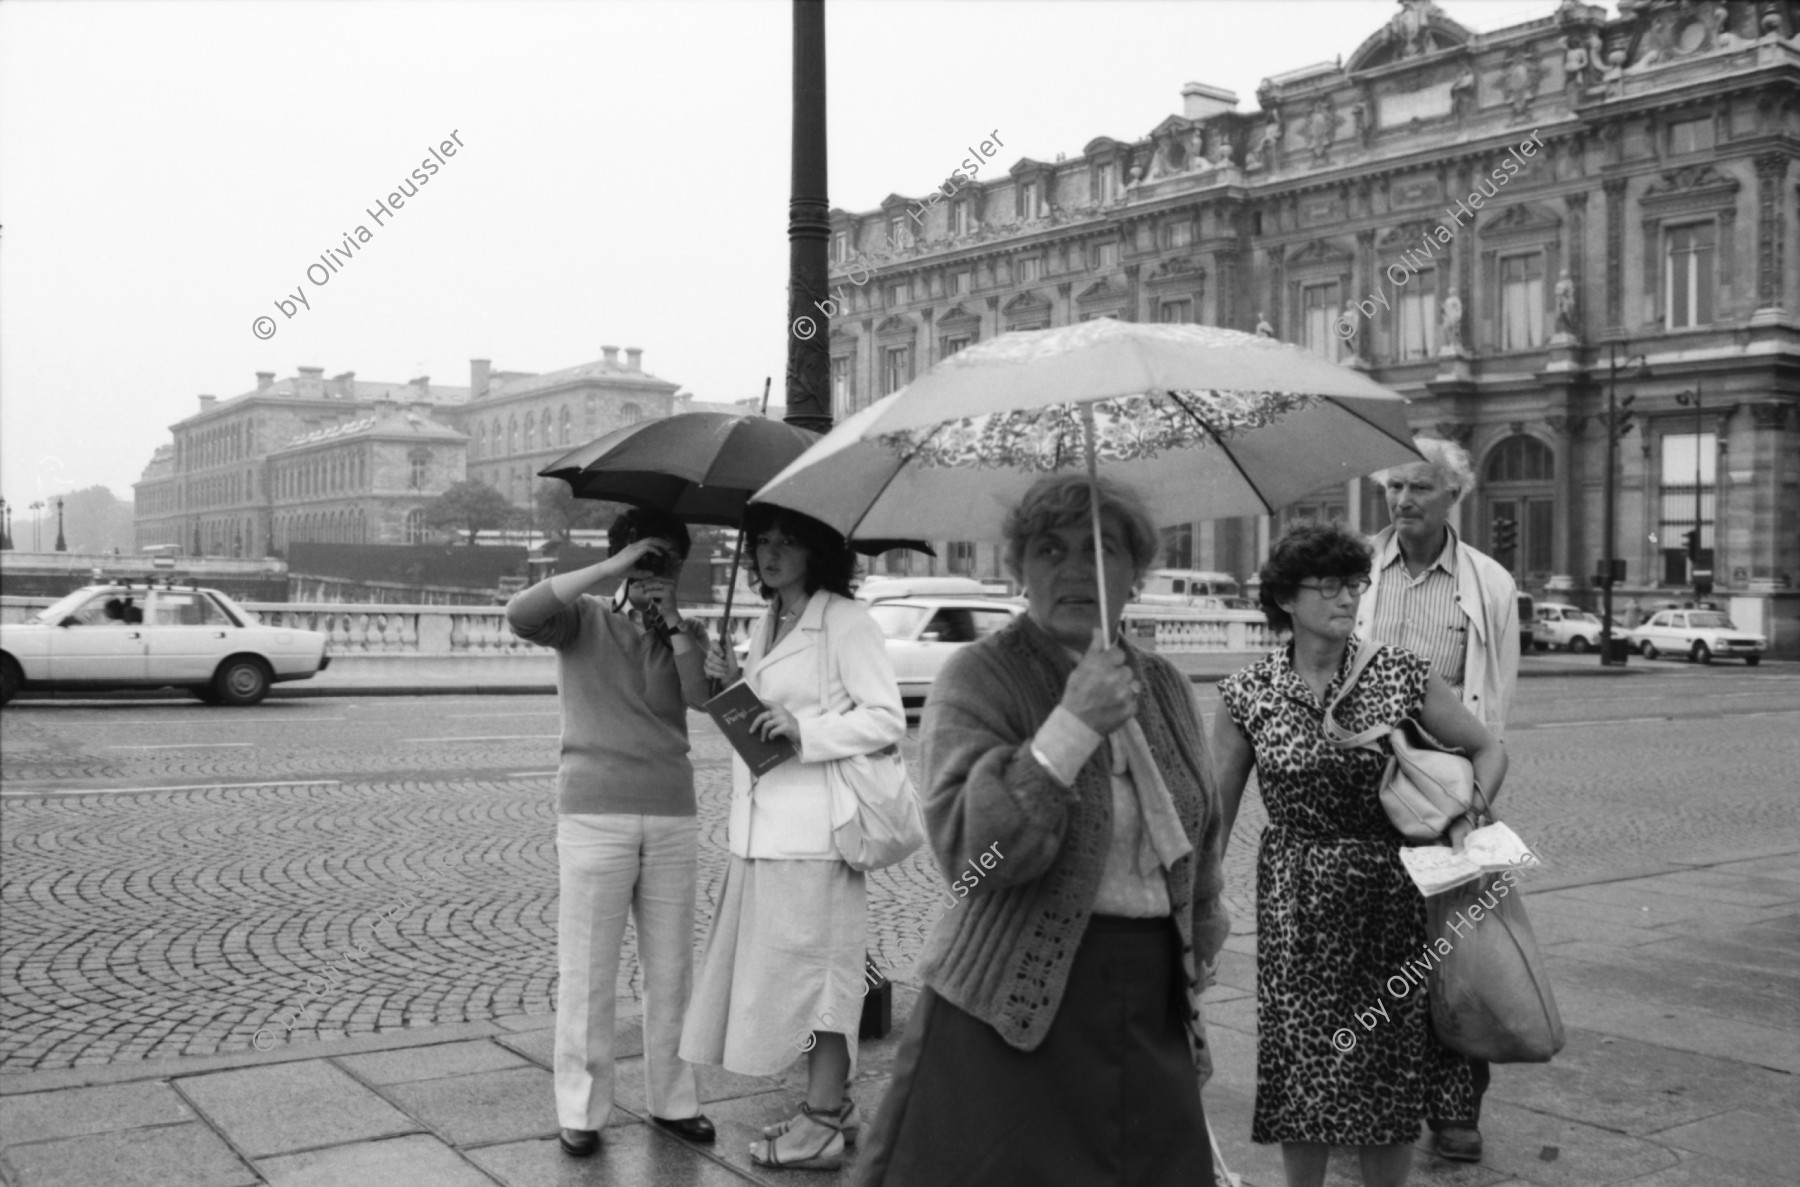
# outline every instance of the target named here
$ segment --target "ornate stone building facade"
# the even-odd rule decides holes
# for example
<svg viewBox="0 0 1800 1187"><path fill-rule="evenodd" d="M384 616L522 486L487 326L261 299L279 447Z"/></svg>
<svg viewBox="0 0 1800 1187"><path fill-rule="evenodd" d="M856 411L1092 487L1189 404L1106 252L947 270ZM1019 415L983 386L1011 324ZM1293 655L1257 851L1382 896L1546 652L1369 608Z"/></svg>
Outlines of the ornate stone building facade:
<svg viewBox="0 0 1800 1187"><path fill-rule="evenodd" d="M1567 1L1550 17L1476 35L1427 0L1402 0L1393 19L1342 59L1265 79L1247 115L1230 93L1189 83L1183 108L1136 141L1094 138L1076 158L1018 162L994 180L948 182L930 206L896 194L870 213L833 212L833 395L845 412L895 389L960 347L999 333L1103 317L1215 324L1270 333L1363 370L1409 397L1414 430L1453 438L1469 448L1481 486L1463 505L1461 531L1492 552L1496 519L1515 523L1518 546L1501 556L1527 590L1584 596L1601 553L1609 385L1630 414L1618 453L1616 552L1627 564L1625 596L1677 595L1709 569L1720 595L1777 593L1800 582L1800 247L1795 241L1800 118L1800 5L1788 0L1621 0L1619 15ZM1372 530L1387 521L1375 484L1359 479L1263 518L1169 527L1164 562L1250 575L1286 520L1323 514ZM1690 561L1683 533L1698 527L1699 555Z"/></svg>

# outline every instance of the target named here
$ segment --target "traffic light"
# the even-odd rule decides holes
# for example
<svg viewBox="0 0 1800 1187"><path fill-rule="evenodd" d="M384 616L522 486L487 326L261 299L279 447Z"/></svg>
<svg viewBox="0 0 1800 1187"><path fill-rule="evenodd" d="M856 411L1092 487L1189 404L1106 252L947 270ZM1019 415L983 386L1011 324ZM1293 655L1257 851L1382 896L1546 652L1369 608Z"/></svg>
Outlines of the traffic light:
<svg viewBox="0 0 1800 1187"><path fill-rule="evenodd" d="M1700 553L1700 533L1699 528L1690 529L1683 533L1686 554L1690 561L1697 561Z"/></svg>
<svg viewBox="0 0 1800 1187"><path fill-rule="evenodd" d="M1515 550L1517 541L1517 525L1513 519L1502 517L1495 517L1492 523L1492 541L1496 554L1510 554Z"/></svg>

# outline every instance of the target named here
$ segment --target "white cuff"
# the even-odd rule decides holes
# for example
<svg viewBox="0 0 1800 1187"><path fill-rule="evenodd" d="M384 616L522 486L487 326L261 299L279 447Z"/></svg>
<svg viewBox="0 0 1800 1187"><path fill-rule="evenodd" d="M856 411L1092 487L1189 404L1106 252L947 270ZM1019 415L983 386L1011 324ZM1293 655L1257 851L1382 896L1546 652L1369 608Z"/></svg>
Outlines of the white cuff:
<svg viewBox="0 0 1800 1187"><path fill-rule="evenodd" d="M1031 743L1032 756L1064 787L1071 787L1081 768L1104 739L1076 715L1059 704L1036 733Z"/></svg>

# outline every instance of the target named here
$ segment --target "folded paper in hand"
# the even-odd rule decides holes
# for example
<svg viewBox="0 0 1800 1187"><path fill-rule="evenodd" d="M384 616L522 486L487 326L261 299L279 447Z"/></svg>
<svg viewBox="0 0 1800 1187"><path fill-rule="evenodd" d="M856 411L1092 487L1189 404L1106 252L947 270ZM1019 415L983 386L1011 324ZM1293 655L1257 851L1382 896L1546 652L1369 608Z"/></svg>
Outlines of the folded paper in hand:
<svg viewBox="0 0 1800 1187"><path fill-rule="evenodd" d="M1403 847L1400 852L1402 861L1423 896L1429 897L1478 879L1485 873L1536 866L1539 860L1516 833L1503 823L1496 823L1468 832L1461 854L1444 845Z"/></svg>
<svg viewBox="0 0 1800 1187"><path fill-rule="evenodd" d="M797 756L798 750L791 740L783 736L776 736L765 739L750 729L751 722L768 708L744 682L740 680L707 702L703 708L715 721L724 735L748 766L752 776L758 776Z"/></svg>

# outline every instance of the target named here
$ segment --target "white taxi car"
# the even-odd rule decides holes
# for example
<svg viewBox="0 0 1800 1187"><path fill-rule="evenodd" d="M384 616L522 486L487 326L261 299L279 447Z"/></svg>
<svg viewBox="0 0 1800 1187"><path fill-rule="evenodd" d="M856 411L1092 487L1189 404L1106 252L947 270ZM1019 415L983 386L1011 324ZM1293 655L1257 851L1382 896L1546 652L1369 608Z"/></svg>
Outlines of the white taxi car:
<svg viewBox="0 0 1800 1187"><path fill-rule="evenodd" d="M9 702L20 690L53 690L185 687L207 703L241 706L261 702L274 682L308 679L329 665L323 633L263 626L221 591L206 588L101 583L78 589L22 623L0 625L0 701Z"/></svg>
<svg viewBox="0 0 1800 1187"><path fill-rule="evenodd" d="M994 599L990 597L918 596L884 598L869 605L869 611L885 635L887 652L892 661L904 704L910 709L922 705L935 679L951 656L960 648L1005 628L1026 609L1022 601Z"/></svg>
<svg viewBox="0 0 1800 1187"><path fill-rule="evenodd" d="M1716 610L1661 610L1644 624L1626 634L1645 658L1653 659L1660 655L1683 656L1696 663L1710 663L1715 656L1742 658L1749 667L1757 665L1768 643L1763 636L1738 630L1726 614Z"/></svg>
<svg viewBox="0 0 1800 1187"><path fill-rule="evenodd" d="M1539 604L1535 610L1536 619L1532 626L1532 642L1538 650L1565 647L1576 654L1598 649L1603 624L1596 615L1572 606L1560 604Z"/></svg>

